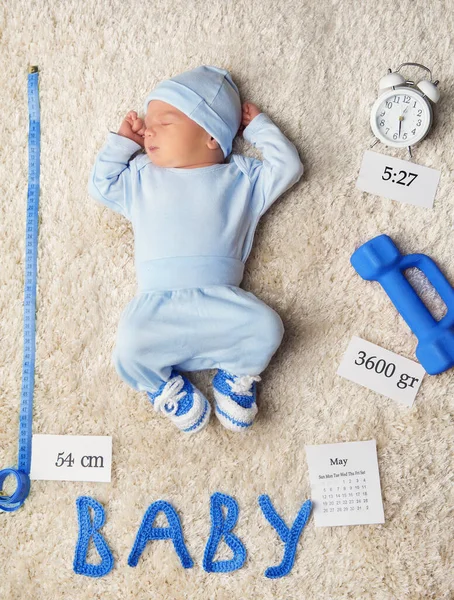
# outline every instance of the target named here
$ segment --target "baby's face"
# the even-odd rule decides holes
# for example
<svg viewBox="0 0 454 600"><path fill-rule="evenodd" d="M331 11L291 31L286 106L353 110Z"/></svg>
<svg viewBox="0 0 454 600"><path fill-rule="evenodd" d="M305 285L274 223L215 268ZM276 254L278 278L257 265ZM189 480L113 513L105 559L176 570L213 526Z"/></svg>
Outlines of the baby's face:
<svg viewBox="0 0 454 600"><path fill-rule="evenodd" d="M145 126L144 146L148 156L155 165L165 167L193 168L199 166L208 161L216 162L216 157L223 159L222 150L219 154L207 147L207 141L212 145L211 137L203 128L174 106L159 100L152 100L149 104L144 120Z"/></svg>

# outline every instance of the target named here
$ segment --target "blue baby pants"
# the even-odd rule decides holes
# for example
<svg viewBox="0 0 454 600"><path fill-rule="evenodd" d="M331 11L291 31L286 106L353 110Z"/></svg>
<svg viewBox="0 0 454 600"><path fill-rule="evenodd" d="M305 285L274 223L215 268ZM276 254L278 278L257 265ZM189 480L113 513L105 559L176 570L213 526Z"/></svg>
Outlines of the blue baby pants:
<svg viewBox="0 0 454 600"><path fill-rule="evenodd" d="M181 289L144 291L140 292L131 300L122 313L118 328L116 344L112 356L117 373L125 382L138 391L155 392L163 382L169 379L173 367L181 371L195 371L218 368L237 376L258 375L265 369L282 341L284 329L281 319L276 312L252 294L235 285L211 285L204 287L190 287Z"/></svg>

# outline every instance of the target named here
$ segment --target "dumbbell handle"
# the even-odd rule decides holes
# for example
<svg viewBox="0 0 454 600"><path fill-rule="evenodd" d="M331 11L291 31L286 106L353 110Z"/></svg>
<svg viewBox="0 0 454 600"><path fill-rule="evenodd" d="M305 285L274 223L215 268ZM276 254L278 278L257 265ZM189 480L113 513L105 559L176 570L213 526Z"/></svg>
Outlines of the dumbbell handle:
<svg viewBox="0 0 454 600"><path fill-rule="evenodd" d="M411 254L402 256L396 265L381 274L378 280L403 318L420 341L431 334L435 333L433 330L438 324L406 278L403 272L407 269L415 267L421 270L436 290L448 308L448 312L441 321L454 320L454 291L449 283L434 261L429 257L423 254Z"/></svg>

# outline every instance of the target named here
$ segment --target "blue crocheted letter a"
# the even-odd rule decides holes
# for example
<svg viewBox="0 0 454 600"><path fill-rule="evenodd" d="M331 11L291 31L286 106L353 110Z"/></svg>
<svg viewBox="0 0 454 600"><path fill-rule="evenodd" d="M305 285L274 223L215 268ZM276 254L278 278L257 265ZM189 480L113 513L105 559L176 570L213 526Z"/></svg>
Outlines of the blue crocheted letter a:
<svg viewBox="0 0 454 600"><path fill-rule="evenodd" d="M294 563L298 541L302 531L310 515L312 507L312 503L309 499L303 504L290 530L283 520L278 514L274 508L268 495L262 495L257 499L266 519L276 530L279 536L285 545L284 556L280 565L268 568L265 572L266 578L280 578L290 573Z"/></svg>
<svg viewBox="0 0 454 600"><path fill-rule="evenodd" d="M105 514L102 505L94 499L88 496L82 496L77 498L76 503L78 514L79 530L79 534L76 546L73 568L75 573L97 578L102 577L110 572L114 565L114 558L106 542L102 536L98 531L104 524L105 520ZM86 560L89 542L91 537L102 560L100 564L96 565L87 563ZM93 522L92 524L89 512L89 507L93 508L94 514Z"/></svg>
<svg viewBox="0 0 454 600"><path fill-rule="evenodd" d="M238 505L235 499L227 495L216 492L211 497L211 508L210 510L212 525L209 539L206 546L203 561L203 567L206 572L230 572L238 569L242 567L246 559L246 551L245 547L238 537L231 533L237 522L239 511ZM226 543L234 553L233 559L213 562L216 551L221 540L223 535ZM222 506L227 507L227 515L225 521L222 510Z"/></svg>
<svg viewBox="0 0 454 600"><path fill-rule="evenodd" d="M128 559L128 565L132 567L137 566L140 557L145 547L149 540L155 540L172 539L174 547L184 568L193 568L193 562L188 552L184 542L180 520L176 511L168 502L160 500L155 502L149 506L144 516L133 547ZM161 511L165 513L170 527L163 528L153 527L153 524L157 515Z"/></svg>

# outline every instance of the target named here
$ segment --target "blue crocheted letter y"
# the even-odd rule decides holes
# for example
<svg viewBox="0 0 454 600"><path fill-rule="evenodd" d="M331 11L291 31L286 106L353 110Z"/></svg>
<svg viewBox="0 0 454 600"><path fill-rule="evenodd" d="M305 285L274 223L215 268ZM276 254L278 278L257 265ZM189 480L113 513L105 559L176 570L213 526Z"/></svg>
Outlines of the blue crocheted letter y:
<svg viewBox="0 0 454 600"><path fill-rule="evenodd" d="M302 506L290 530L283 520L278 514L272 504L268 495L262 495L257 499L266 519L276 530L279 536L285 545L284 556L280 565L268 568L265 572L266 578L279 578L288 574L291 570L293 566L295 558L298 541L302 531L307 522L311 512L312 504L311 500L306 500Z"/></svg>

